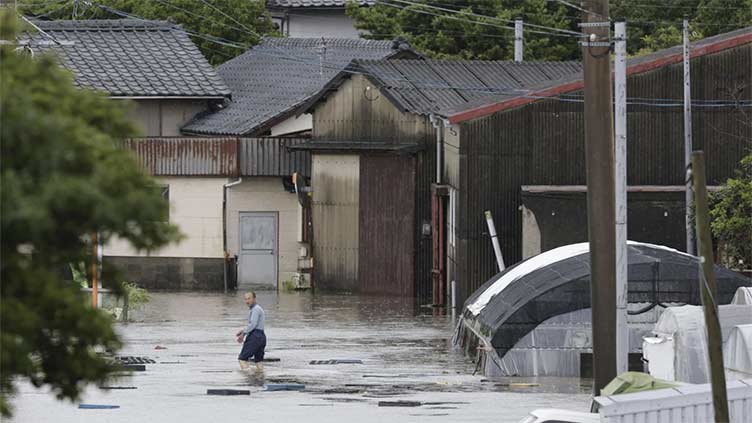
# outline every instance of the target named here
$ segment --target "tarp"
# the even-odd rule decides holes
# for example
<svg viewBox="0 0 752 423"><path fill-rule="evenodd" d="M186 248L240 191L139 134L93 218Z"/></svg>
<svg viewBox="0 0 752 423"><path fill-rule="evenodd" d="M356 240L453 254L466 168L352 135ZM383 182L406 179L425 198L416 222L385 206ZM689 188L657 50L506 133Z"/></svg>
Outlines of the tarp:
<svg viewBox="0 0 752 423"><path fill-rule="evenodd" d="M690 383L709 383L709 377L707 337L703 308L699 306L671 307L664 311L653 330L656 340L646 339L646 343L665 344L672 347L659 352L646 354L651 375L660 375L667 379ZM752 306L730 305L720 305L718 311L722 337L722 342L726 344L735 326L747 324L752 324ZM658 364L663 360L673 360L673 375L664 375L663 370L665 366ZM669 368L672 363L668 362Z"/></svg>
<svg viewBox="0 0 752 423"><path fill-rule="evenodd" d="M474 355L478 346L483 347L482 351L493 352L490 357L499 366L500 360L521 340L543 322L555 316L590 307L590 260L588 242L560 247L538 255L509 268L490 279L467 300L453 341ZM642 310L632 310L633 314L651 310L657 306L691 304L700 304L698 278L699 263L697 257L663 246L628 241L628 300L630 304L641 303L646 304ZM749 279L717 265L715 271L718 283L719 303L728 304L738 287L750 285ZM559 359L574 363L571 359L550 352L539 357L552 363L543 367L553 368ZM560 332L564 345L575 342L566 332ZM579 331L571 331L572 336L578 336Z"/></svg>
<svg viewBox="0 0 752 423"><path fill-rule="evenodd" d="M724 346L724 359L727 379L741 379L752 378L752 324L738 325L732 329Z"/></svg>
<svg viewBox="0 0 752 423"><path fill-rule="evenodd" d="M600 395L605 396L638 392L675 387L678 384L664 380L655 378L649 374L638 372L626 372L619 375L615 378L605 387L601 390Z"/></svg>

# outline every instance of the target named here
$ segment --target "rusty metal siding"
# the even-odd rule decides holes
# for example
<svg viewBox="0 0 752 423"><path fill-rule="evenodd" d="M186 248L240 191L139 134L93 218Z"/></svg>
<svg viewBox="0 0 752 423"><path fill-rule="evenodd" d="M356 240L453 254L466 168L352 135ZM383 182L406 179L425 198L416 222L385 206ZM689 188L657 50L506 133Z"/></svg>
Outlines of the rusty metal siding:
<svg viewBox="0 0 752 423"><path fill-rule="evenodd" d="M362 293L381 294L410 298L415 296L415 249L414 238L415 158L410 156L368 155L360 158L360 186L358 291Z"/></svg>
<svg viewBox="0 0 752 423"><path fill-rule="evenodd" d="M125 141L125 147L131 150L147 171L156 176L234 176L238 175L237 150L238 142L237 138L199 138L175 137L173 138L133 138Z"/></svg>
<svg viewBox="0 0 752 423"><path fill-rule="evenodd" d="M484 210L492 210L505 261L509 266L521 260L522 245L521 185L585 185L584 124L581 103L550 100L541 100L516 109L509 110L461 124L459 162L459 221L456 229L458 266L457 271L459 300L463 301L496 272L494 255L483 215ZM682 109L629 104L628 109L628 185L682 185L684 181ZM706 151L709 185L719 184L733 176L739 162L752 144L752 126L748 111L732 107L720 108L694 107L693 112L693 146ZM752 44L693 59L692 100L752 100ZM629 98L664 98L682 102L682 67L680 63L629 77L627 86Z"/></svg>
<svg viewBox="0 0 752 423"><path fill-rule="evenodd" d="M313 195L312 200L313 236L314 278L317 288L325 290L338 290L353 291L357 289L358 264L359 205L360 191L359 193L360 158L356 155L334 155L314 154L312 166L313 172L312 179Z"/></svg>
<svg viewBox="0 0 752 423"><path fill-rule="evenodd" d="M275 138L240 138L240 163L242 176L288 176L295 172L311 177L311 154L306 151L288 151L287 147L299 145L309 140L308 138L287 138L283 137Z"/></svg>

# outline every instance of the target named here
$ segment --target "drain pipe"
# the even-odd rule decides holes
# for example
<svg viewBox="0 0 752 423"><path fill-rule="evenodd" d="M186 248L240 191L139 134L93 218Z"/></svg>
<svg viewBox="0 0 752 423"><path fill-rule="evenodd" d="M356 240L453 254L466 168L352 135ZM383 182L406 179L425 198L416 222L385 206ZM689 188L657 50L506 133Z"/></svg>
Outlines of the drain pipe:
<svg viewBox="0 0 752 423"><path fill-rule="evenodd" d="M222 221L223 243L223 248L224 262L223 271L224 293L228 293L227 266L229 257L227 241L227 192L229 188L242 183L242 175L237 180L223 184L223 200Z"/></svg>
<svg viewBox="0 0 752 423"><path fill-rule="evenodd" d="M444 124L443 119L432 113L429 117L432 124L436 131L436 184L438 185L442 184L443 166L443 160Z"/></svg>
<svg viewBox="0 0 752 423"><path fill-rule="evenodd" d="M505 266L498 239L491 211L485 211L485 215L490 235L492 242L495 255L499 272L503 271L505 268Z"/></svg>

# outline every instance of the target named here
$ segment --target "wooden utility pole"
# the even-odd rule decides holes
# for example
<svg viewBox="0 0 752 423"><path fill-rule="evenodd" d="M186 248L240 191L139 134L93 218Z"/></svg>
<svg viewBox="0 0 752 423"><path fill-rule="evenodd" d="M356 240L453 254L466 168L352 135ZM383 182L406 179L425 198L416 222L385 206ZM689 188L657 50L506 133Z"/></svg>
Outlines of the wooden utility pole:
<svg viewBox="0 0 752 423"><path fill-rule="evenodd" d="M683 19L683 73L684 127L684 150L685 168L688 169L691 163L691 156L693 148L692 133L691 98L690 59L689 30L688 19ZM686 253L695 255L695 247L692 212L693 200L692 179L686 176L685 199L685 216L686 238Z"/></svg>
<svg viewBox="0 0 752 423"><path fill-rule="evenodd" d="M97 233L95 232L91 234L92 250L92 260L90 270L91 275L92 291L92 307L96 309L98 306L98 240Z"/></svg>
<svg viewBox="0 0 752 423"><path fill-rule="evenodd" d="M613 124L610 49L610 29L608 0L589 0L582 3L586 12L581 27L588 36L582 44L584 81L585 143L587 182L588 229L590 248L593 363L594 391L596 395L616 376L616 305L615 206L614 130Z"/></svg>
<svg viewBox="0 0 752 423"><path fill-rule="evenodd" d="M691 154L695 207L695 217L699 256L702 267L702 272L699 279L701 296L703 305L705 322L707 331L709 364L715 417L715 422L729 423L729 418L722 348L722 338L717 305L717 285L714 270L714 262L707 196L704 152L696 151Z"/></svg>

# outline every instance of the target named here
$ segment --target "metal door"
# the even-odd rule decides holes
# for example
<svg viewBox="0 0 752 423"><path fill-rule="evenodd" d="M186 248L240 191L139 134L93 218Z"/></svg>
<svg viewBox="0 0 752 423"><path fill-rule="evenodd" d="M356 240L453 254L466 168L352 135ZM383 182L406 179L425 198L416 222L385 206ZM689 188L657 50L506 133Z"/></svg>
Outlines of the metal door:
<svg viewBox="0 0 752 423"><path fill-rule="evenodd" d="M278 247L278 235L277 224L278 220L276 212L240 212L240 233L239 240L240 244L239 271L238 279L239 285L263 285L277 287Z"/></svg>

